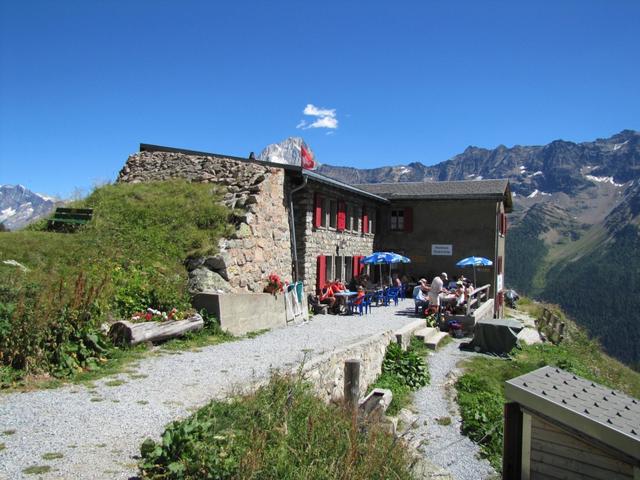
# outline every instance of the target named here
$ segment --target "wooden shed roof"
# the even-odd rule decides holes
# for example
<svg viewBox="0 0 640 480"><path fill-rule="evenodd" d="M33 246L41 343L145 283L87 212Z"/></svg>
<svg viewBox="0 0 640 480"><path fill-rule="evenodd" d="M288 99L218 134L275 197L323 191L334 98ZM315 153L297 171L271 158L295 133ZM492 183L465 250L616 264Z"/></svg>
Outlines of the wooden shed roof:
<svg viewBox="0 0 640 480"><path fill-rule="evenodd" d="M505 395L508 401L515 401L527 409L541 414L549 419L554 420L627 454L636 459L640 459L640 401L623 393L598 384L555 367L547 366L508 381L505 386Z"/></svg>

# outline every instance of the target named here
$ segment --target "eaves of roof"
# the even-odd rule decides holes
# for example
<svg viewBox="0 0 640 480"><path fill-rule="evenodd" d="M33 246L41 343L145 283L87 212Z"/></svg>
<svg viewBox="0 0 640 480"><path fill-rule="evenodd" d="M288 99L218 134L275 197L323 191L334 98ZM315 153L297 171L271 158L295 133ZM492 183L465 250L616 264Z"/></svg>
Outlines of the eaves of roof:
<svg viewBox="0 0 640 480"><path fill-rule="evenodd" d="M636 460L640 460L640 402L632 397L582 378L560 369L548 366L510 380L505 383L505 396L507 400L516 402L526 409L564 425L628 455Z"/></svg>

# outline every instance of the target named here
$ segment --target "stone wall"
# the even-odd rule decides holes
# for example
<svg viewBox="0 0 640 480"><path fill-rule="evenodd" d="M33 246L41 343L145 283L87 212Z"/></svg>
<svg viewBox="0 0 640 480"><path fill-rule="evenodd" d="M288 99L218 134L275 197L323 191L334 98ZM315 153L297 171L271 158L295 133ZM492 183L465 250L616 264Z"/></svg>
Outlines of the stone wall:
<svg viewBox="0 0 640 480"><path fill-rule="evenodd" d="M360 359L360 398L364 398L368 386L372 384L380 374L387 346L394 340L394 331L388 331L383 333L370 336L360 341L316 357L303 367L304 378L308 380L312 385L316 394L326 402L342 399L344 390L344 369L345 361L349 359Z"/></svg>
<svg viewBox="0 0 640 480"><path fill-rule="evenodd" d="M237 209L235 233L229 238L220 239L219 254L211 257L191 259L187 262L190 289L192 293L208 290L227 293L262 292L268 276L274 272L287 281L291 278L291 257L290 234L286 196L289 186L283 169L270 167L256 163L218 156L203 156L164 152L140 152L130 156L116 181L134 183L166 180L174 178L183 178L193 182L211 183L224 186L226 190L223 201L226 206Z"/></svg>
<svg viewBox="0 0 640 480"><path fill-rule="evenodd" d="M362 206L366 207L368 212L375 212L378 207L374 201L327 186L323 184L318 184L310 181L305 189L297 193L294 197L294 207L296 230L299 277L305 279L305 290L309 293L316 293L317 263L318 255L333 256L343 256L368 255L373 252L374 233L362 234ZM315 195L317 191L327 198L346 201L353 207L355 224L352 231L339 231L330 227L314 228L314 221Z"/></svg>

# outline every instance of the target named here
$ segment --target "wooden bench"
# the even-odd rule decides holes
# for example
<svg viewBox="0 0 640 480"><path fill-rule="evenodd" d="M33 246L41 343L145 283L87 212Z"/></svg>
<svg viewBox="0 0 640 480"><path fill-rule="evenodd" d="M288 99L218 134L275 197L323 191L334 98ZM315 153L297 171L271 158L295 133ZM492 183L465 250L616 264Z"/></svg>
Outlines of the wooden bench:
<svg viewBox="0 0 640 480"><path fill-rule="evenodd" d="M86 224L92 219L93 209L81 208L71 208L59 207L55 210L53 218L48 221L48 229L54 231L67 232L74 231L79 226Z"/></svg>
<svg viewBox="0 0 640 480"><path fill-rule="evenodd" d="M549 309L545 308L540 317L536 321L536 325L538 330L543 336L554 344L559 344L564 338L565 323L560 320L559 317L552 313Z"/></svg>

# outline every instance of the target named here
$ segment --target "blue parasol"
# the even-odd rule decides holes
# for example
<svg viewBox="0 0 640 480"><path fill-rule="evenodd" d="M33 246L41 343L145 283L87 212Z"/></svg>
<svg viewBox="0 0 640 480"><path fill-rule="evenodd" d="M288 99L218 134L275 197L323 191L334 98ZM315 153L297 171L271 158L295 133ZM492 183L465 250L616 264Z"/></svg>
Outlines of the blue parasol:
<svg viewBox="0 0 640 480"><path fill-rule="evenodd" d="M361 259L361 263L366 264L380 265L380 278L382 282L381 264L405 263L410 263L411 261L409 258L393 252L375 252ZM389 272L389 278L390 276L390 270Z"/></svg>
<svg viewBox="0 0 640 480"><path fill-rule="evenodd" d="M457 262L456 266L460 267L473 266L474 287L477 287L476 281L476 277L475 266L489 266L494 265L492 261L484 257L469 256Z"/></svg>

